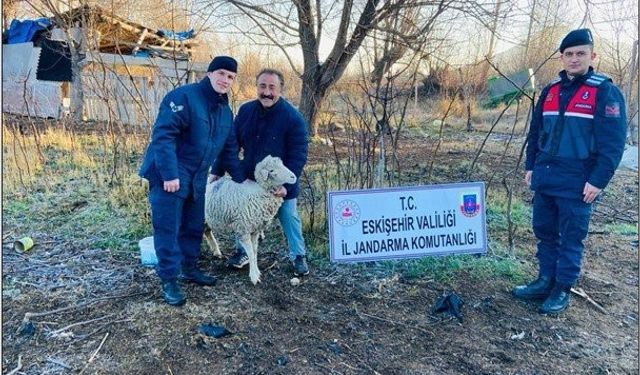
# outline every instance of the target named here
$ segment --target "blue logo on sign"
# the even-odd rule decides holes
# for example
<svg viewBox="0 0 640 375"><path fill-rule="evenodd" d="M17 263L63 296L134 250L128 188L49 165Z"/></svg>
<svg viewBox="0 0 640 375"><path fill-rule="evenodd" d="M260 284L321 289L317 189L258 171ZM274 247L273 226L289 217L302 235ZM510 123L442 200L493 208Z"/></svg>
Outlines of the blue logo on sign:
<svg viewBox="0 0 640 375"><path fill-rule="evenodd" d="M480 208L480 204L477 203L477 194L466 194L462 196L463 200L463 203L461 207L461 211L465 216L470 217L475 216L479 212Z"/></svg>

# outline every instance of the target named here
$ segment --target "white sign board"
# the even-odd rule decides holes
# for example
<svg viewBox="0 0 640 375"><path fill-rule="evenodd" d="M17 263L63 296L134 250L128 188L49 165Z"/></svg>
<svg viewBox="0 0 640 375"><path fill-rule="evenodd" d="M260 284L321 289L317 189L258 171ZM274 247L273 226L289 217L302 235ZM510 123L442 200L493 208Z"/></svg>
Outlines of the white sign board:
<svg viewBox="0 0 640 375"><path fill-rule="evenodd" d="M485 186L483 182L465 183L397 188L328 192L328 212L330 243L330 257L332 262L358 262L421 257L427 255L436 255L482 253L486 252Z"/></svg>

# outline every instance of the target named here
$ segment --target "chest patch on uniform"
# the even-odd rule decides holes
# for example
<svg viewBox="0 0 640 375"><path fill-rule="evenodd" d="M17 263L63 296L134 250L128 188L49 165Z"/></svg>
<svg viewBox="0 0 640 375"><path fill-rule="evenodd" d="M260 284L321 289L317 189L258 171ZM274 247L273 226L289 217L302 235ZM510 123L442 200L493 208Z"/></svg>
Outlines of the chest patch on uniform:
<svg viewBox="0 0 640 375"><path fill-rule="evenodd" d="M172 100L169 105L174 113L177 112L182 111L184 107L183 105L176 105Z"/></svg>
<svg viewBox="0 0 640 375"><path fill-rule="evenodd" d="M589 97L589 91L585 91L582 96L582 98L583 100L587 100Z"/></svg>
<svg viewBox="0 0 640 375"><path fill-rule="evenodd" d="M620 104L617 102L613 102L611 103L607 103L605 107L605 117L610 117L619 118L620 116Z"/></svg>

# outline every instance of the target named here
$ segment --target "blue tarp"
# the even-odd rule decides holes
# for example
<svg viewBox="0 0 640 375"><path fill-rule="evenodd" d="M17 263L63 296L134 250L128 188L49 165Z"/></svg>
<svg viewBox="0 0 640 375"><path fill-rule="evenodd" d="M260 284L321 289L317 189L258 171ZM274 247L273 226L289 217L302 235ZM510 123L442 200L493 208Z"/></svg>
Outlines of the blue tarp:
<svg viewBox="0 0 640 375"><path fill-rule="evenodd" d="M180 32L176 32L169 30L159 30L158 32L159 36L162 36L173 40L182 41L193 38L195 33L195 29L189 29L191 30Z"/></svg>
<svg viewBox="0 0 640 375"><path fill-rule="evenodd" d="M8 38L7 43L10 44L30 42L38 31L46 29L51 26L50 20L46 18L40 18L38 19L21 21L16 19L12 20L8 32Z"/></svg>

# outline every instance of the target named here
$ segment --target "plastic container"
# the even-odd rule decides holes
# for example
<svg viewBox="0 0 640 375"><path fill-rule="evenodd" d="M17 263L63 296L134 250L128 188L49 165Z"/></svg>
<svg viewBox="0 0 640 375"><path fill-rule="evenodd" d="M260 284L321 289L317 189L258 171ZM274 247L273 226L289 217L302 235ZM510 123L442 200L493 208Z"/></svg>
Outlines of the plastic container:
<svg viewBox="0 0 640 375"><path fill-rule="evenodd" d="M157 265L158 261L155 251L154 246L153 238L151 235L150 237L146 237L139 241L140 254L141 264L145 266L149 266L149 267Z"/></svg>
<svg viewBox="0 0 640 375"><path fill-rule="evenodd" d="M14 241L14 249L15 249L20 252L25 252L29 250L34 246L34 242L32 238L27 236Z"/></svg>

